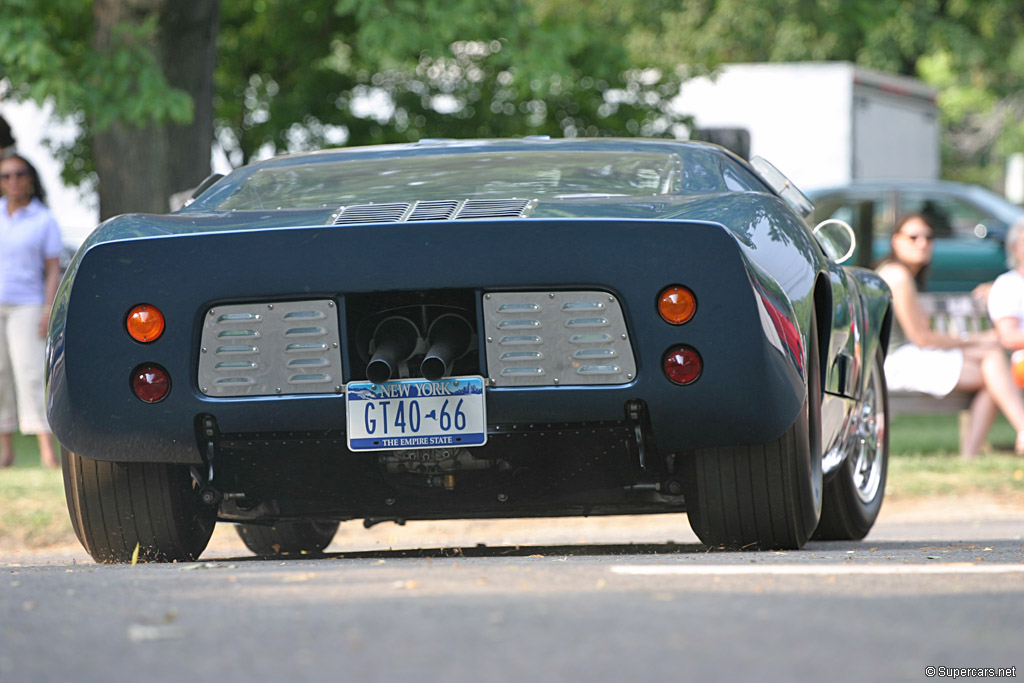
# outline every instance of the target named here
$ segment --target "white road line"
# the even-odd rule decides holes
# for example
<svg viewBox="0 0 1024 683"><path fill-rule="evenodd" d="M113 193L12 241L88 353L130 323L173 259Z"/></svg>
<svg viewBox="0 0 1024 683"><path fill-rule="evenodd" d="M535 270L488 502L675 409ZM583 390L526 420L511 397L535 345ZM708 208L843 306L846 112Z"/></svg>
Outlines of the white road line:
<svg viewBox="0 0 1024 683"><path fill-rule="evenodd" d="M723 565L617 565L610 568L612 573L618 574L644 576L671 575L698 576L753 575L833 576L838 575L910 575L935 574L1024 574L1024 564L968 563L943 563L937 564L861 564L821 565L765 564Z"/></svg>

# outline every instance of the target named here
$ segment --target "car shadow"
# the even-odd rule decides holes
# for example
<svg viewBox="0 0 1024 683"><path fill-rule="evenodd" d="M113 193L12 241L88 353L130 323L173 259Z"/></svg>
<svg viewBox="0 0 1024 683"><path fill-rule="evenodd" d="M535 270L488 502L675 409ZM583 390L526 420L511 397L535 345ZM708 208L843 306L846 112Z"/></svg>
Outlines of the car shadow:
<svg viewBox="0 0 1024 683"><path fill-rule="evenodd" d="M804 559L816 555L826 558L833 556L852 559L848 556L855 552L862 557L870 555L882 561L889 554L899 554L902 560L913 559L917 553L923 553L933 560L936 552L962 552L1011 546L1019 550L1019 543L1001 539L996 540L942 541L919 539L921 540L871 542L843 541L811 541L801 550L777 551L758 551L753 548L737 551L695 543L659 543L488 545L333 551L320 554L307 553L266 556L244 555L233 557L204 557L201 561L230 562L264 560L361 560L484 558L534 557L625 557L687 555L741 556L752 561L759 559L782 561L783 557Z"/></svg>

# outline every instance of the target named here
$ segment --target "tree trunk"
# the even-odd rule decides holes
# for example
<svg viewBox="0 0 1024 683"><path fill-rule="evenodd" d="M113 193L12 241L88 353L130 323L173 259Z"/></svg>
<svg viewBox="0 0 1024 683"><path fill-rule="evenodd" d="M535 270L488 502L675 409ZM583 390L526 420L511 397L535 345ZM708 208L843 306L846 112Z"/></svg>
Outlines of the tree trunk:
<svg viewBox="0 0 1024 683"><path fill-rule="evenodd" d="M114 28L121 23L138 25L154 14L159 20L152 50L169 84L188 93L194 101L194 117L191 123L137 126L119 122L107 129L93 134L93 159L99 179L100 219L128 212L163 213L169 211L171 195L196 187L210 172L210 158L213 139L213 82L219 14L219 0L95 0L93 5L94 47L102 51L110 45Z"/></svg>

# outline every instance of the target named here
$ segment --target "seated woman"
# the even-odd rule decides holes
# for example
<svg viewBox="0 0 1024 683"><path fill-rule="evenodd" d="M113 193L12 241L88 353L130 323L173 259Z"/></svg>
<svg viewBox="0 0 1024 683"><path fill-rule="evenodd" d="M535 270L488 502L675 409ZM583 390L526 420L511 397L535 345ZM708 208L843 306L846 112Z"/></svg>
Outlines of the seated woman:
<svg viewBox="0 0 1024 683"><path fill-rule="evenodd" d="M894 319L889 354L884 365L889 390L920 391L940 398L954 390L976 393L971 405L968 427L961 446L962 458L975 458L980 450L999 408L1017 432L1015 452L1024 454L1024 399L1012 380L1009 362L993 331L955 335L933 331L918 298L932 257L934 233L927 217L921 214L911 214L902 219L892 235L890 255L879 264L877 271L892 290Z"/></svg>
<svg viewBox="0 0 1024 683"><path fill-rule="evenodd" d="M1024 238L1024 219L1019 219L1008 231L1005 244L1007 257L1011 270L999 276L992 287L988 299L988 308L989 314L994 323L999 340L1004 348L1014 353L1011 357L1014 378L1019 386L1024 385Z"/></svg>

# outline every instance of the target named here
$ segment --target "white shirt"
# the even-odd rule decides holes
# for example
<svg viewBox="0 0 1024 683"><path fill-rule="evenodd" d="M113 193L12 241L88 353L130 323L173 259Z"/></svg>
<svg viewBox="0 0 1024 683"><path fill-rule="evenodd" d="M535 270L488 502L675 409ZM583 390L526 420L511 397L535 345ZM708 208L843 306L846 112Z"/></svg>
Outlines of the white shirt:
<svg viewBox="0 0 1024 683"><path fill-rule="evenodd" d="M6 198L0 197L0 305L37 305L45 303L44 260L60 257L62 242L58 225L50 210L37 198L33 198L28 205L15 211L13 216L8 214Z"/></svg>
<svg viewBox="0 0 1024 683"><path fill-rule="evenodd" d="M1011 317L1018 319L1019 323L1024 321L1024 275L1014 269L997 277L990 291L988 298L988 310L990 318L995 322L1003 318Z"/></svg>

